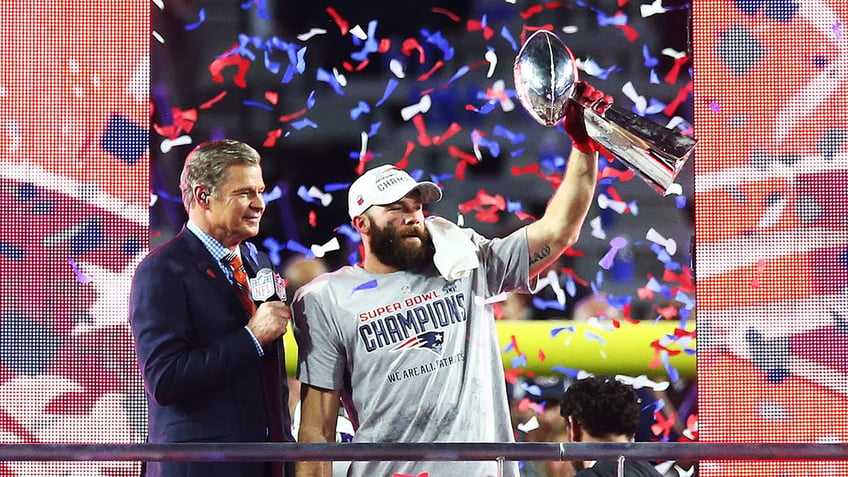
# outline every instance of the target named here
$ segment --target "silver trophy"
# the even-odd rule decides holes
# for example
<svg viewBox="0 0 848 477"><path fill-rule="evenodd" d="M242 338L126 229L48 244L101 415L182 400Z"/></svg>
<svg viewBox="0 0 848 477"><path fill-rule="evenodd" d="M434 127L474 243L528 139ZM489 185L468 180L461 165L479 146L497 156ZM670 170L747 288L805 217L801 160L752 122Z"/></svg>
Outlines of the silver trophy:
<svg viewBox="0 0 848 477"><path fill-rule="evenodd" d="M658 192L664 195L670 193L675 179L695 147L695 140L634 113L612 106L602 114L589 107L584 107L584 120L588 135L641 177ZM515 60L514 69L515 88L521 104L536 121L547 127L554 127L564 121L568 101L579 96L575 90L578 74L573 55L566 45L553 33L547 30L537 30L523 44Z"/></svg>

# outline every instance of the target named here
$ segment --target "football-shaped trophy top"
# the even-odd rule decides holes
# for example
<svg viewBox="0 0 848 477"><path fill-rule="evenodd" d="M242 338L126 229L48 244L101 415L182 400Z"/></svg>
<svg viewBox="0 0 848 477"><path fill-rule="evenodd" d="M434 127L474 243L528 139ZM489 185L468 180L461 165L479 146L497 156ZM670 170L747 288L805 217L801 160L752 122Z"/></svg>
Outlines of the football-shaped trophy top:
<svg viewBox="0 0 848 477"><path fill-rule="evenodd" d="M514 81L517 95L522 105L535 121L547 127L552 127L561 123L565 117L565 108L578 78L578 74L574 58L571 52L555 34L547 30L536 30L524 43L515 59L514 68Z"/></svg>

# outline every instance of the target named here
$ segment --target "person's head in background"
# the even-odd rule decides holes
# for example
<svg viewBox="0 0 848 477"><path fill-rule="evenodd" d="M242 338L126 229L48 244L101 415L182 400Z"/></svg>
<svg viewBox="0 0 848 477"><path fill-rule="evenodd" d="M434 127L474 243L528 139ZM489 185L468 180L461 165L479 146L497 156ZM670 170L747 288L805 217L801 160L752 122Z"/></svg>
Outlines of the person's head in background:
<svg viewBox="0 0 848 477"><path fill-rule="evenodd" d="M607 376L594 376L575 381L565 390L560 403L560 413L566 422L568 442L629 442L633 441L640 419L640 401L632 387ZM585 464L579 461L574 463L577 470L584 468Z"/></svg>
<svg viewBox="0 0 848 477"><path fill-rule="evenodd" d="M292 298L298 289L319 275L329 271L326 262L320 258L308 258L299 255L288 260L283 266L282 273L287 283L287 297Z"/></svg>

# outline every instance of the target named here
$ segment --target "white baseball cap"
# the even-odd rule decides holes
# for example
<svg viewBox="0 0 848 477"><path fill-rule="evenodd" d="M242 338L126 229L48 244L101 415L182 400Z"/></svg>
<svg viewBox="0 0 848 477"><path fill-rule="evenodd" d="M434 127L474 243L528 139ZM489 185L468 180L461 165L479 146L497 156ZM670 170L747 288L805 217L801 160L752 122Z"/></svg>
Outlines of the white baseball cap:
<svg viewBox="0 0 848 477"><path fill-rule="evenodd" d="M412 191L417 189L420 194L421 203L430 203L439 201L442 197L442 191L434 182L425 181L417 182L406 172L391 165L383 165L367 171L352 183L348 192L348 208L351 219L362 214L373 205L385 205L397 202Z"/></svg>

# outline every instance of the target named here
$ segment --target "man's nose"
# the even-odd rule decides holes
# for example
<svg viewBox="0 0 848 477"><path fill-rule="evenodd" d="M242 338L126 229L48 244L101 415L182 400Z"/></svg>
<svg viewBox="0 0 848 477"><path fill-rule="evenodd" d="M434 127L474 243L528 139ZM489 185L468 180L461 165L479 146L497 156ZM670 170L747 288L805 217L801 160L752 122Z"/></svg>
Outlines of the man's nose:
<svg viewBox="0 0 848 477"><path fill-rule="evenodd" d="M250 206L256 209L263 210L264 210L265 206L265 202L264 198L261 193L256 195L254 199L251 202Z"/></svg>

